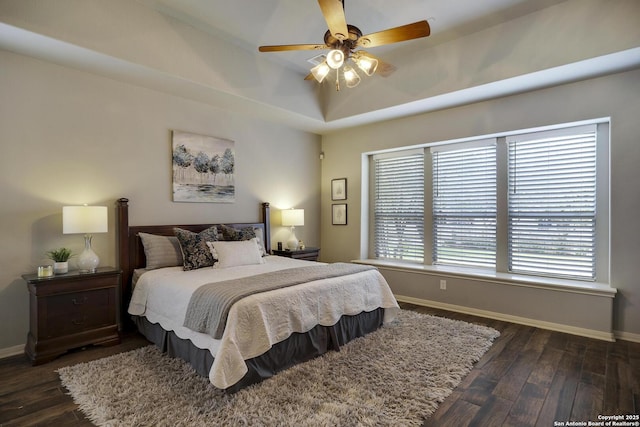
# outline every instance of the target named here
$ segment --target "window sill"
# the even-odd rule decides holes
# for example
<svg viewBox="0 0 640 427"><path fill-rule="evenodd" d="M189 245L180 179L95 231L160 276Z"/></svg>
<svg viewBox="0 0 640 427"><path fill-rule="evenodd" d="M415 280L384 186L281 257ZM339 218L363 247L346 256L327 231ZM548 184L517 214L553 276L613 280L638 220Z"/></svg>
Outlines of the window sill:
<svg viewBox="0 0 640 427"><path fill-rule="evenodd" d="M470 268L426 265L384 260L370 259L359 259L351 262L370 265L385 269L446 277L463 278L505 285L537 288L557 291L592 295L613 298L618 290L605 283L591 282L585 282L557 278L537 277L506 273L502 273Z"/></svg>

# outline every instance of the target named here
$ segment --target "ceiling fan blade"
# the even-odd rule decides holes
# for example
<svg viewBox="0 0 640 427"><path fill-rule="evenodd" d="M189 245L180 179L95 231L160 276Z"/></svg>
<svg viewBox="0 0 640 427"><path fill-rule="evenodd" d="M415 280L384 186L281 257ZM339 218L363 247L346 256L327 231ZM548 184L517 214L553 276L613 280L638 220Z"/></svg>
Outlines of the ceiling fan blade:
<svg viewBox="0 0 640 427"><path fill-rule="evenodd" d="M306 50L317 50L328 49L328 46L321 44L297 44L295 45L278 45L264 46L260 46L258 50L261 52L272 52L283 51Z"/></svg>
<svg viewBox="0 0 640 427"><path fill-rule="evenodd" d="M363 50L359 50L359 52L365 55L378 61L378 65L375 74L381 75L383 77L387 77L398 69L395 66L389 63L384 61L378 57L368 52Z"/></svg>
<svg viewBox="0 0 640 427"><path fill-rule="evenodd" d="M313 80L314 78L313 73L309 73L309 74L305 76L304 80Z"/></svg>
<svg viewBox="0 0 640 427"><path fill-rule="evenodd" d="M430 27L427 21L425 20L405 25L362 36L358 39L357 44L358 46L369 47L373 47L400 42L430 36Z"/></svg>
<svg viewBox="0 0 640 427"><path fill-rule="evenodd" d="M330 32L337 40L346 40L349 36L344 10L343 0L318 0L318 2Z"/></svg>

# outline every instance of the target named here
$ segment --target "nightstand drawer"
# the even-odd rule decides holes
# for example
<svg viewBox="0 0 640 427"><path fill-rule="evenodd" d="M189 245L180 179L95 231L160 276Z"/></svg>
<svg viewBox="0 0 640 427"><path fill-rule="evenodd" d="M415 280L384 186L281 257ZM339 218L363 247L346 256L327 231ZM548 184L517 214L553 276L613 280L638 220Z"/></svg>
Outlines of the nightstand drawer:
<svg viewBox="0 0 640 427"><path fill-rule="evenodd" d="M67 281L65 276L56 276L49 282L44 282L37 290L38 298L46 298L71 294L75 295L79 293L90 292L100 289L110 288L112 289L119 286L119 276L113 276L102 277L98 276L89 276L89 274L85 274L74 277L69 277Z"/></svg>
<svg viewBox="0 0 640 427"><path fill-rule="evenodd" d="M317 252L313 252L315 253L306 253L293 256L293 258L302 260L317 261L318 256Z"/></svg>
<svg viewBox="0 0 640 427"><path fill-rule="evenodd" d="M65 335L99 327L114 324L115 314L115 290L111 288L52 296L48 297L43 302L46 306L47 315L45 324L41 325L42 337L53 337Z"/></svg>

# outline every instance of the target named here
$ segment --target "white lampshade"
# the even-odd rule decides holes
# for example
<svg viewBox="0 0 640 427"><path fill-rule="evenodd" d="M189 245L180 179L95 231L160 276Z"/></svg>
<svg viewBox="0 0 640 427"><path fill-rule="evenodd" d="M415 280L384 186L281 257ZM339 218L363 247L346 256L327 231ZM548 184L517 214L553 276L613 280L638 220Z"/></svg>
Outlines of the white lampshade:
<svg viewBox="0 0 640 427"><path fill-rule="evenodd" d="M282 211L282 226L304 226L304 209L289 209Z"/></svg>
<svg viewBox="0 0 640 427"><path fill-rule="evenodd" d="M103 233L108 231L108 218L107 207L103 206L85 206L63 206L63 234L84 234L85 244L84 251L77 257L77 262L80 272L90 273L95 272L99 262L99 256L92 250L91 243L92 238L91 233Z"/></svg>
<svg viewBox="0 0 640 427"><path fill-rule="evenodd" d="M103 233L108 231L108 215L106 206L63 206L63 234L80 234Z"/></svg>

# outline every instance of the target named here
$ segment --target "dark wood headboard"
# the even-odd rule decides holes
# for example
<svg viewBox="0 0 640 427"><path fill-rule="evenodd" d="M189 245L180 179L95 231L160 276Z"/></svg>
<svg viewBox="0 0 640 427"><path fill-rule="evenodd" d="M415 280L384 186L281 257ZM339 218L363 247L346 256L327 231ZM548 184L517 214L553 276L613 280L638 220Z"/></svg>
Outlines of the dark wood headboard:
<svg viewBox="0 0 640 427"><path fill-rule="evenodd" d="M175 227L198 232L217 224L190 224L186 225L180 224L172 225L143 225L129 226L128 199L122 198L117 200L116 210L117 234L117 258L119 262L119 268L122 272L121 291L123 313L126 313L132 290L131 285L134 270L138 268L145 268L146 262L143 245L138 233L142 232L156 235L173 236ZM271 253L270 229L270 210L269 203L261 203L262 213L261 222L253 223L224 223L235 228L251 226L263 229L265 249L267 253Z"/></svg>

